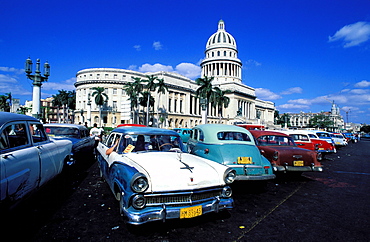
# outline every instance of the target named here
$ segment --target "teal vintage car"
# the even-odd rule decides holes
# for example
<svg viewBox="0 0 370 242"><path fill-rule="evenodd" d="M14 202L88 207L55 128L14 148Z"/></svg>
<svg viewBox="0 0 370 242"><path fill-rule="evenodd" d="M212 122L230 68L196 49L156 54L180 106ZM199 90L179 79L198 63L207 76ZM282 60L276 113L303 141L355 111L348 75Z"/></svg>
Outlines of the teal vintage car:
<svg viewBox="0 0 370 242"><path fill-rule="evenodd" d="M174 128L173 130L177 132L180 136L183 142L183 143L187 143L188 140L190 136L191 130L190 128Z"/></svg>
<svg viewBox="0 0 370 242"><path fill-rule="evenodd" d="M271 164L260 152L256 145L253 137L249 131L243 128L232 125L216 124L206 124L202 125L199 125L193 128L187 144L187 148L189 153L226 165L232 168L236 171L236 180L267 180L275 178Z"/></svg>

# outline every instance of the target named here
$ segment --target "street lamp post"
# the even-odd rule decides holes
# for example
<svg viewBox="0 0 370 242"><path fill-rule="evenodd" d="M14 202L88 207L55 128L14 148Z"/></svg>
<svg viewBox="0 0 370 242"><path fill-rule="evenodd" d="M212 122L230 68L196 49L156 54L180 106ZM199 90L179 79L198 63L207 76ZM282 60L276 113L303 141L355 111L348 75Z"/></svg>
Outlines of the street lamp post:
<svg viewBox="0 0 370 242"><path fill-rule="evenodd" d="M25 66L25 71L29 79L33 80L33 89L32 110L32 116L39 119L41 115L40 111L41 95L41 90L42 82L43 82L47 81L49 76L50 76L50 66L48 62L45 62L44 67L44 76L41 75L40 66L40 59L37 59L36 66L35 74L31 76L32 70L32 61L29 57L26 61Z"/></svg>

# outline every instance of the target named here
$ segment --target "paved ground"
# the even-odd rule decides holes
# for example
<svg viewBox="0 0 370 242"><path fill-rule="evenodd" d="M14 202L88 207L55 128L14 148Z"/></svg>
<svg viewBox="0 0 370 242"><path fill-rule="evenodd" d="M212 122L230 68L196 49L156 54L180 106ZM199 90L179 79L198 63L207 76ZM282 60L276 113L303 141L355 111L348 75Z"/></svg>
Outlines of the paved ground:
<svg viewBox="0 0 370 242"><path fill-rule="evenodd" d="M275 180L267 183L266 188L262 189L257 183L243 182L233 184L235 208L229 212L207 215L192 219L153 223L136 228L126 227L118 213L118 205L105 182L98 176L99 172L96 163L86 165L68 177L60 177L43 189L18 209L6 216L2 216L1 234L3 238L11 238L7 241L21 240L30 241L196 241L370 241L370 140L364 140L339 150L337 154L330 155L323 163L325 171L321 173L305 173L300 177L296 178L279 177Z"/></svg>

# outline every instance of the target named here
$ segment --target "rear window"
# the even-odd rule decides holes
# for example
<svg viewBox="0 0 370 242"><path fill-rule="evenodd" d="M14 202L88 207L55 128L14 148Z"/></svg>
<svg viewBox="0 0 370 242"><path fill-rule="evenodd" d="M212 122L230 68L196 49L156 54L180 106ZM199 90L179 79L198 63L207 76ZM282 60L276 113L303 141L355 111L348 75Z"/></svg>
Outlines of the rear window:
<svg viewBox="0 0 370 242"><path fill-rule="evenodd" d="M245 141L251 141L250 137L245 133L237 132L218 132L217 135L218 140L228 140Z"/></svg>

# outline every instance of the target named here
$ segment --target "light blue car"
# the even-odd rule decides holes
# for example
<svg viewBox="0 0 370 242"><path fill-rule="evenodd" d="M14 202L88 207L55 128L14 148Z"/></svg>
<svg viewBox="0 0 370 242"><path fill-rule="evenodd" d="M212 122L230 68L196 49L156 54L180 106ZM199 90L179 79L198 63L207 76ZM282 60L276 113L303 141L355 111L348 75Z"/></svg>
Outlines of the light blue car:
<svg viewBox="0 0 370 242"><path fill-rule="evenodd" d="M267 180L275 178L272 168L271 163L260 153L250 132L244 128L231 125L215 124L207 124L203 125L199 125L193 128L189 139L187 143L188 152L196 155L228 166L232 168L236 171L236 180Z"/></svg>
<svg viewBox="0 0 370 242"><path fill-rule="evenodd" d="M174 128L173 130L177 132L180 136L183 142L183 143L187 143L188 140L190 136L191 129L189 128Z"/></svg>

